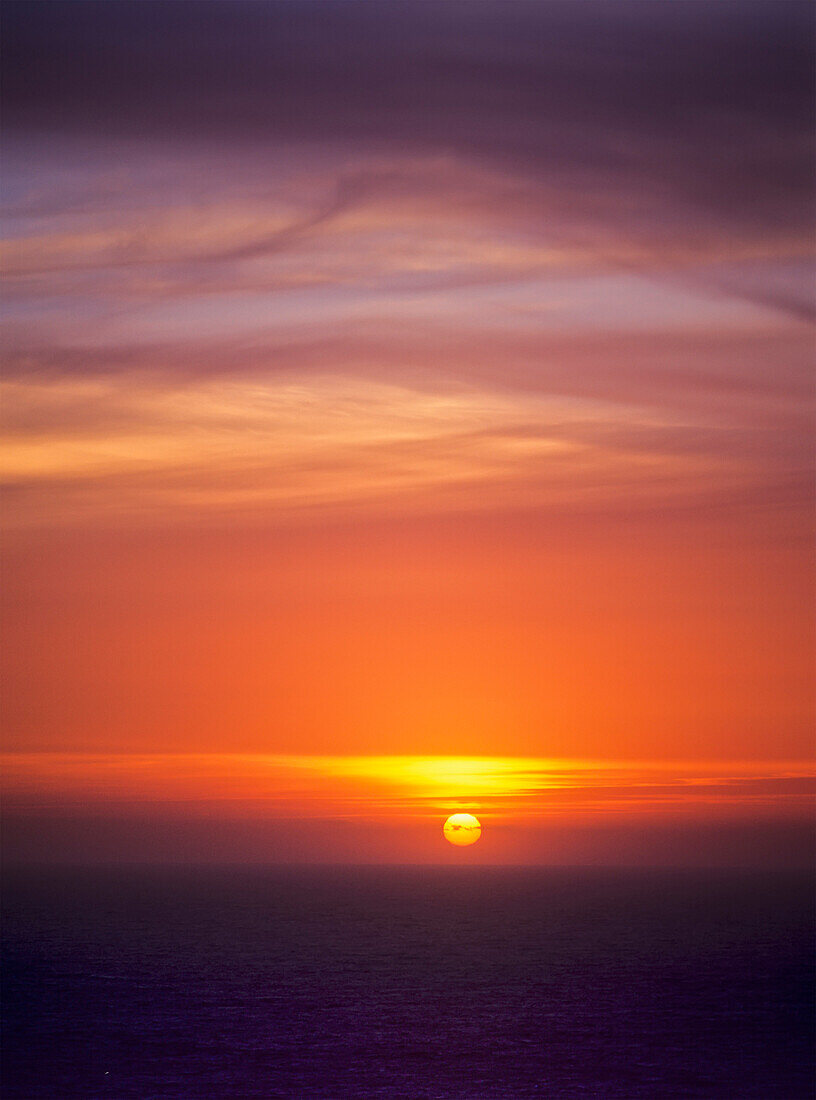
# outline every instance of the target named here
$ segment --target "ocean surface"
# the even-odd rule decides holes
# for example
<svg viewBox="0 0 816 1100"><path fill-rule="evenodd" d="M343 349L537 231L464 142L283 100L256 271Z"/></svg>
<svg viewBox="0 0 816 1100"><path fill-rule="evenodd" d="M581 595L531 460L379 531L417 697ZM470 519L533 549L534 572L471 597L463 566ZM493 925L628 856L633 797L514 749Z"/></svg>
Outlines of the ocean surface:
<svg viewBox="0 0 816 1100"><path fill-rule="evenodd" d="M556 869L326 867L290 869L18 869L6 872L3 893L3 1098L15 1098L250 1098L488 1098L580 1097L796 1100L814 1095L814 882L809 876L786 873Z"/></svg>

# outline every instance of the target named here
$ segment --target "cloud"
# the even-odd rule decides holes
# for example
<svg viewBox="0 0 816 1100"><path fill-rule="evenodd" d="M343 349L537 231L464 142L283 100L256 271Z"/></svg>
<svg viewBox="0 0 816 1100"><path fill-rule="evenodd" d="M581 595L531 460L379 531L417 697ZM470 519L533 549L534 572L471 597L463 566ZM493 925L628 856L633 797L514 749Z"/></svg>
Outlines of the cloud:
<svg viewBox="0 0 816 1100"><path fill-rule="evenodd" d="M189 164L171 189L147 202L136 187L117 214L103 203L95 216L86 207L79 216L60 212L57 194L54 215L32 218L11 210L17 227L3 248L10 301L88 295L120 305L248 291L278 292L305 287L371 287L411 292L513 282L553 273L569 278L604 273L644 276L753 302L808 320L813 312L812 287L804 261L809 249L795 233L724 232L722 226L684 221L681 233L655 198L639 187L637 212L627 211L624 185L536 182L509 170L487 169L463 158L408 156L364 159L352 170L343 167L335 154L324 153L320 172L304 167L289 180L270 161L263 183L255 165L244 178L249 193L233 196L224 184L194 205L184 194L197 170Z"/></svg>
<svg viewBox="0 0 816 1100"><path fill-rule="evenodd" d="M808 481L810 430L794 392L770 413L766 391L723 381L722 402L727 414L713 406L711 386L701 397L695 377L663 380L659 368L607 382L608 356L599 375L589 353L556 371L510 379L477 374L473 359L492 352L474 343L460 367L408 377L404 357L360 371L357 350L340 346L334 369L325 369L325 348L294 348L294 359L273 371L252 369L253 354L231 363L225 349L227 370L176 371L174 356L196 357L190 345L154 351L155 359L126 359L114 370L98 371L78 352L76 372L70 357L54 370L12 369L4 386L6 442L3 466L10 517L29 524L39 512L45 522L106 521L131 510L142 522L233 511L258 518L288 510L352 507L378 512L527 507L565 509L691 506L713 499L755 500ZM306 371L301 357L316 357Z"/></svg>
<svg viewBox="0 0 816 1100"><path fill-rule="evenodd" d="M814 309L802 229L809 224L812 177L811 14L802 4L650 4L187 4L15 4L6 19L6 119L12 185L7 200L7 478L17 514L51 521L133 508L140 516L331 507L508 508L669 507L696 503L798 501L807 490L811 344L804 324Z"/></svg>
<svg viewBox="0 0 816 1100"><path fill-rule="evenodd" d="M217 142L227 148L249 143L328 143L358 150L370 147L449 152L516 167L533 178L626 179L633 194L661 189L676 204L686 204L721 220L749 225L806 227L811 221L813 13L804 4L766 3L693 5L495 3L430 5L420 3L316 5L212 3L176 10L168 5L67 3L14 5L6 19L5 116L11 135L70 133L106 140Z"/></svg>

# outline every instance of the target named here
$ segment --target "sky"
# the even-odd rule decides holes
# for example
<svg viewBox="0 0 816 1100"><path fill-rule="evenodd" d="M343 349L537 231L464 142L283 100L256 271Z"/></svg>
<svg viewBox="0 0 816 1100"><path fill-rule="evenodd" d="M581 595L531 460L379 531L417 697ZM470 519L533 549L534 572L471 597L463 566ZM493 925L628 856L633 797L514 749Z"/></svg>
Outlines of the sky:
<svg viewBox="0 0 816 1100"><path fill-rule="evenodd" d="M802 862L811 850L814 704L813 421L813 11L804 2L464 3L23 2L5 8L3 246L4 730L8 858L563 862ZM459 808L479 814L486 829L473 849L445 852L440 823Z"/></svg>

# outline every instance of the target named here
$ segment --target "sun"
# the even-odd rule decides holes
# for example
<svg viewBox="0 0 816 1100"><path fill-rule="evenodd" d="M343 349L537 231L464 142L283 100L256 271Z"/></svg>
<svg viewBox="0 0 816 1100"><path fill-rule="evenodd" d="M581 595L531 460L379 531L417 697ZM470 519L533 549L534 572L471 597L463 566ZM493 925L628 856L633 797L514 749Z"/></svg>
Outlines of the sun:
<svg viewBox="0 0 816 1100"><path fill-rule="evenodd" d="M450 843L457 846L466 846L475 843L481 836L481 824L475 816L465 813L457 813L449 816L443 827L443 834Z"/></svg>

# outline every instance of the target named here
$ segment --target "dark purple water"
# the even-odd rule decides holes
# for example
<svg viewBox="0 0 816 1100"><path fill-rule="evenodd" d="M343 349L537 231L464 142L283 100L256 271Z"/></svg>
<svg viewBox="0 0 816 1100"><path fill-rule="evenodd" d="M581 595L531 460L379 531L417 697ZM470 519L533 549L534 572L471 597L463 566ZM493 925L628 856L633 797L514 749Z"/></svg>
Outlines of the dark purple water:
<svg viewBox="0 0 816 1100"><path fill-rule="evenodd" d="M322 868L318 869L217 869L17 870L7 873L4 892L3 1097L57 1100L64 1097L215 1098L458 1098L594 1097L794 1100L813 1096L813 880L787 873L657 872L473 868Z"/></svg>

